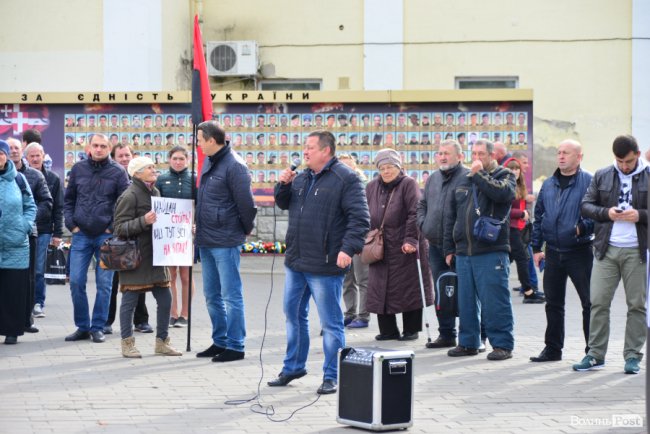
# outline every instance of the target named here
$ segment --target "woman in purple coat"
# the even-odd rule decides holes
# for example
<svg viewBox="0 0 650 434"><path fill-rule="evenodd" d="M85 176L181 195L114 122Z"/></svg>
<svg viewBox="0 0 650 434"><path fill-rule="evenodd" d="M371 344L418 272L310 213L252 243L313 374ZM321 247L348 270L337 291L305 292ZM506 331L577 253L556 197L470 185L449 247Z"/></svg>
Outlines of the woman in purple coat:
<svg viewBox="0 0 650 434"><path fill-rule="evenodd" d="M419 248L426 301L427 306L433 304L432 285L427 257L428 247L425 238L420 236L416 222L416 208L421 196L420 189L416 181L404 174L399 153L392 149L383 149L376 154L375 163L380 175L368 184L366 190L370 213L371 229L379 228L384 218L384 260L370 264L367 301L367 311L377 314L380 333L375 339L380 340L413 340L418 338L418 333L422 328L422 299L419 280L416 252ZM403 331L401 335L397 325L396 317L397 313L402 313Z"/></svg>

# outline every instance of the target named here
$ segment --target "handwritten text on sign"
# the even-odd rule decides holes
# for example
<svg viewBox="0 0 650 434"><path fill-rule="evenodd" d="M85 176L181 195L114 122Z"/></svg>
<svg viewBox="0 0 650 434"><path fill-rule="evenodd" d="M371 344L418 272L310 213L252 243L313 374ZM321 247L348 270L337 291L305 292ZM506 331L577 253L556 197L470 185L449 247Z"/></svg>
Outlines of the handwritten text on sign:
<svg viewBox="0 0 650 434"><path fill-rule="evenodd" d="M157 218L153 226L153 266L191 266L193 262L194 250L192 236L193 212L193 201L186 199L177 199L157 197L152 197L152 206Z"/></svg>

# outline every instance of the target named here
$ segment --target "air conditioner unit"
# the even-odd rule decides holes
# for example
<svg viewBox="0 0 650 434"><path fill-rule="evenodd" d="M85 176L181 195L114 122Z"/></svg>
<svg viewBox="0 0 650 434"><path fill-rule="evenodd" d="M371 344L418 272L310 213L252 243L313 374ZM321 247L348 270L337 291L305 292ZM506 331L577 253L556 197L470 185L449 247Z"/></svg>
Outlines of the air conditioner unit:
<svg viewBox="0 0 650 434"><path fill-rule="evenodd" d="M206 52L208 71L209 76L249 76L257 74L258 64L258 46L256 41L208 41Z"/></svg>

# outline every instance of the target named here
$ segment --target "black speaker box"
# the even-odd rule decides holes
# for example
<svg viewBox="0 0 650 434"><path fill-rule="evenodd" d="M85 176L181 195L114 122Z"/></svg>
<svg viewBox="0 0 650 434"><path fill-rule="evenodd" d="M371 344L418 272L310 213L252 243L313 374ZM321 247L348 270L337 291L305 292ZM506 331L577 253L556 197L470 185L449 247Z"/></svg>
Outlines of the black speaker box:
<svg viewBox="0 0 650 434"><path fill-rule="evenodd" d="M355 348L347 347L339 350L338 357L338 381L339 387L338 396L337 423L379 431L412 427L413 380L413 366L414 352L409 350L394 351L377 348Z"/></svg>

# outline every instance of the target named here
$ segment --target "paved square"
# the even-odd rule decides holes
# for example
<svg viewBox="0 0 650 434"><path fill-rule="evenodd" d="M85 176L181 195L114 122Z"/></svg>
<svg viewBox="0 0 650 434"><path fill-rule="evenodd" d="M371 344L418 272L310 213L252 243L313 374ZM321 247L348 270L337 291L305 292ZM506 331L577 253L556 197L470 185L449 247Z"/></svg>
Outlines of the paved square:
<svg viewBox="0 0 650 434"><path fill-rule="evenodd" d="M336 423L336 394L319 397L315 392L321 381L322 350L317 313L312 309L310 328L312 341L307 375L284 388L268 388L265 383L280 372L285 349L284 316L282 312L283 258L277 258L271 280L272 258L242 257L247 323L246 359L221 365L194 356L210 344L210 323L206 312L199 265L194 274L197 287L193 306L192 351L181 357L154 356L154 334L134 334L143 359L126 359L121 356L119 334L108 335L105 343L64 342L64 337L74 330L69 286L48 286L46 318L36 320L41 333L19 337L18 346L0 345L0 433L268 433L349 433L358 431ZM645 360L640 375L624 375L622 352L626 310L622 286L618 290L612 306L612 328L606 369L597 372L574 373L570 366L583 357L579 301L572 286L567 291L567 334L563 361L540 364L529 363L528 358L541 352L545 325L544 305L526 305L513 293L516 341L513 359L500 362L488 362L483 355L457 359L446 357L446 350L425 349L426 332L416 342L387 341L378 345L373 336L378 333L374 315L369 328L345 331L348 346L379 346L387 349L415 349L415 392L413 433L602 433L607 432L646 433L645 406ZM173 345L185 353L187 328L169 329ZM611 426L615 414L620 425L640 414L644 426L636 429ZM151 324L155 327L155 299L147 295ZM432 339L438 336L435 313L429 310ZM94 273L89 273L89 299L94 300ZM228 401L252 399L259 393L258 398L242 405L229 405ZM306 406L285 422L274 422L290 417L294 411ZM273 290L266 315L265 310L273 283ZM511 286L517 286L512 267ZM113 328L119 333L119 318Z"/></svg>

